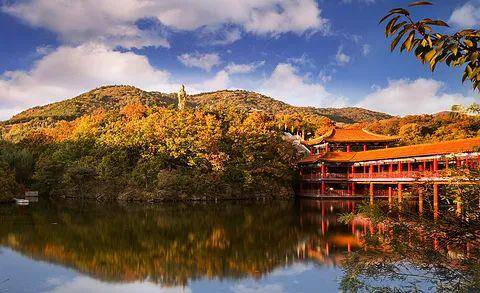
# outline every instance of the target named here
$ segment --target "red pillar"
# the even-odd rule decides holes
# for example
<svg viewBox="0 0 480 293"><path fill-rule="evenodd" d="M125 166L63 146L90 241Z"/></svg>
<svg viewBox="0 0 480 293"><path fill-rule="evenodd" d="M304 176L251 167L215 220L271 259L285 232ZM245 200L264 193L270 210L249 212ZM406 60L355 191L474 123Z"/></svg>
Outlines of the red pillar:
<svg viewBox="0 0 480 293"><path fill-rule="evenodd" d="M373 177L373 167L375 166L371 165L369 167L369 177Z"/></svg>
<svg viewBox="0 0 480 293"><path fill-rule="evenodd" d="M329 146L327 142L325 149L326 152L329 152Z"/></svg>
<svg viewBox="0 0 480 293"><path fill-rule="evenodd" d="M401 203L403 198L403 186L400 182L398 185L398 202Z"/></svg>
<svg viewBox="0 0 480 293"><path fill-rule="evenodd" d="M435 158L433 164L434 167L433 168L436 175L438 171L438 159Z"/></svg>
<svg viewBox="0 0 480 293"><path fill-rule="evenodd" d="M355 195L355 182L352 182L351 185L351 194L354 195Z"/></svg>
<svg viewBox="0 0 480 293"><path fill-rule="evenodd" d="M325 178L325 172L326 174L325 169L325 165L322 164L321 169L321 178Z"/></svg>
<svg viewBox="0 0 480 293"><path fill-rule="evenodd" d="M372 183L370 183L369 190L370 200L370 204L373 205L374 193L374 184Z"/></svg>
<svg viewBox="0 0 480 293"><path fill-rule="evenodd" d="M321 189L322 195L325 195L326 189L325 181L322 181L321 185Z"/></svg>
<svg viewBox="0 0 480 293"><path fill-rule="evenodd" d="M403 172L403 167L402 162L399 162L398 165L398 172Z"/></svg>
<svg viewBox="0 0 480 293"><path fill-rule="evenodd" d="M434 218L437 219L438 215L438 207L439 203L438 192L438 184L435 184L433 185L434 189L433 201L434 213Z"/></svg>
<svg viewBox="0 0 480 293"><path fill-rule="evenodd" d="M350 144L347 144L347 152L350 152Z"/></svg>
<svg viewBox="0 0 480 293"><path fill-rule="evenodd" d="M363 151L367 151L367 146L365 143L363 146Z"/></svg>

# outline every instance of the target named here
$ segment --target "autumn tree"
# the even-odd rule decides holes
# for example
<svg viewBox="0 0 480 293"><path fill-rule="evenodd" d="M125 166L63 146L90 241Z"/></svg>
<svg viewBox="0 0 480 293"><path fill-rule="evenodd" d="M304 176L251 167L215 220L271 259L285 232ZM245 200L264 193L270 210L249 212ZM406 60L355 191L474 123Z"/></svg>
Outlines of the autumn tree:
<svg viewBox="0 0 480 293"><path fill-rule="evenodd" d="M431 71L435 70L437 64L443 63L450 67L463 67L462 83L466 80L470 80L474 89L480 89L480 49L477 44L480 38L480 30L470 29L465 29L451 34L442 32L438 29L442 27L450 27L445 21L428 18L424 18L417 21L413 18L412 13L408 10L404 8L396 8L389 11L380 21L380 24L389 19L385 27L385 37L394 37L390 47L392 52L399 46L400 53L404 51L411 52L423 63L428 65ZM434 5L428 1L418 1L410 4L409 7L426 6Z"/></svg>

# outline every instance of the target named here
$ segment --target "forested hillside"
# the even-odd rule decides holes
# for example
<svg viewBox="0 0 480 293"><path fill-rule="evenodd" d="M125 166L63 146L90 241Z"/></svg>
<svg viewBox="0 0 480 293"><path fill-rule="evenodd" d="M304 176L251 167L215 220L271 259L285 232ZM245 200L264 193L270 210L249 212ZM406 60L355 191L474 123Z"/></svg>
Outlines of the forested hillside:
<svg viewBox="0 0 480 293"><path fill-rule="evenodd" d="M157 92L147 92L131 86L105 86L88 92L74 98L51 104L32 108L14 116L5 124L12 124L30 121L34 119L45 120L72 120L86 114L90 114L95 110L101 108L105 110L118 110L127 104L138 103L148 107L174 107L177 103L175 94L168 94ZM391 116L386 114L358 108L329 108L295 107L269 97L253 92L238 90L232 91L225 90L194 95L188 97L189 106L193 108L212 109L234 109L238 111L247 111L258 110L278 114L292 114L313 115L326 117L336 122L351 123L390 118Z"/></svg>
<svg viewBox="0 0 480 293"><path fill-rule="evenodd" d="M292 184L298 154L290 142L284 141L283 134L285 128L293 132L301 131L312 136L320 134L333 125L330 119L307 110L295 112L293 107L258 94L239 91L225 91L189 97L187 110L177 109L175 96L153 92L149 93L129 86L101 87L76 98L31 109L17 115L0 126L1 141L0 150L0 198L8 199L26 189L38 189L43 196L85 198L93 198L101 200L139 200L146 201L227 198L287 197L292 195Z"/></svg>
<svg viewBox="0 0 480 293"><path fill-rule="evenodd" d="M435 142L480 136L480 115L470 115L454 112L443 112L438 114L428 115L413 115L402 117L394 117L371 122L353 124L349 127L362 128L366 128L373 132L386 135L397 135L401 137L401 144L406 145Z"/></svg>
<svg viewBox="0 0 480 293"><path fill-rule="evenodd" d="M355 123L347 126L366 128L376 133L402 136L402 144L408 144L471 137L479 134L480 120L477 116L454 113L410 116L401 118L357 108L325 109L295 107L256 93L244 91L221 91L189 96L186 110L178 110L176 95L145 91L129 86L110 86L96 89L75 98L25 111L0 124L0 200L10 198L26 189L39 190L42 196L86 198L102 200L139 200L146 201L232 198L291 197L296 163L300 156L290 142L284 140L282 132L303 133L307 138L322 135L336 123Z"/></svg>

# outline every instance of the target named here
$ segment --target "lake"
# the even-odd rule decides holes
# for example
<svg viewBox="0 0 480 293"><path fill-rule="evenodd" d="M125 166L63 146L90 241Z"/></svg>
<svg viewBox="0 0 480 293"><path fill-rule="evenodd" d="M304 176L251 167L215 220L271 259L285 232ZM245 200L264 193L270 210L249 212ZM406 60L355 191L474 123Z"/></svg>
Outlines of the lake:
<svg viewBox="0 0 480 293"><path fill-rule="evenodd" d="M364 209L368 206L359 201L310 200L306 200L143 205L137 204L107 204L77 201L49 202L43 200L25 207L6 205L0 206L0 292L321 292L390 290L413 291L478 291L480 274L478 243L475 231L455 229L441 218L435 221L429 212L419 214L415 205L401 211L391 211L381 202L372 214L384 212L390 216L379 221L365 217L346 217L347 213Z"/></svg>

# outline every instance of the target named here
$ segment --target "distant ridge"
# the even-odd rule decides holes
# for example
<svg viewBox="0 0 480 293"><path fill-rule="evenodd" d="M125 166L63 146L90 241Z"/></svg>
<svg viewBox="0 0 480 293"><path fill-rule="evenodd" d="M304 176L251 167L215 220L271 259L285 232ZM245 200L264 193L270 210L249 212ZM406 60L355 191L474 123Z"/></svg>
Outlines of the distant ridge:
<svg viewBox="0 0 480 293"><path fill-rule="evenodd" d="M107 110L118 110L129 103L140 103L152 107L171 107L176 105L176 95L158 92L147 92L132 86L116 85L118 86L104 86L90 91L73 98L42 106L33 107L18 114L3 123L7 125L28 122L32 120L44 121L73 120L100 108ZM355 107L333 108L296 107L261 94L243 90L222 90L218 91L189 95L188 100L190 106L209 109L232 108L243 111L251 111L255 110L276 113L300 113L323 116L339 123L350 123L368 122L392 117L391 115Z"/></svg>

